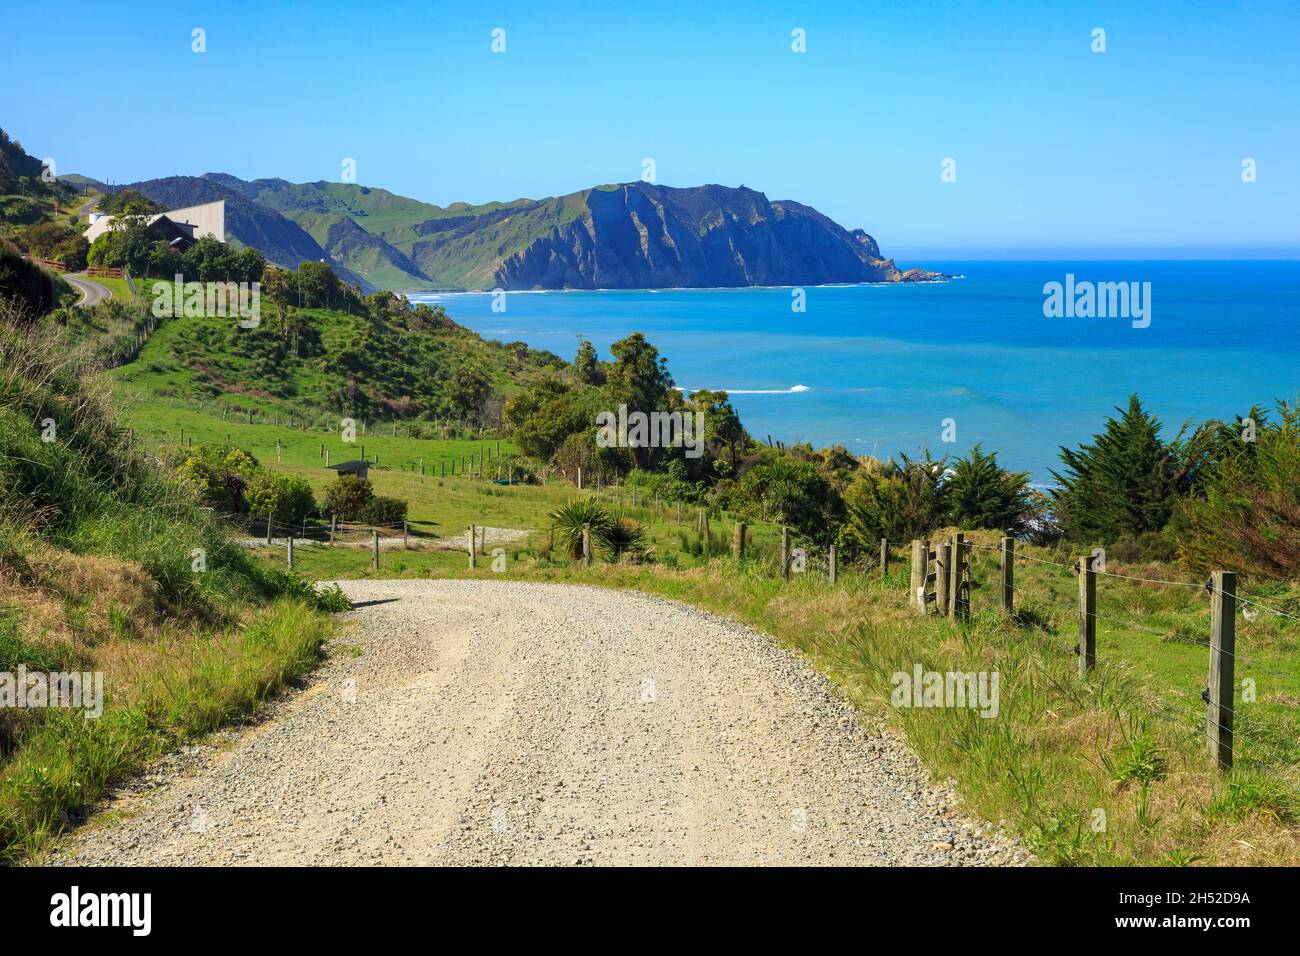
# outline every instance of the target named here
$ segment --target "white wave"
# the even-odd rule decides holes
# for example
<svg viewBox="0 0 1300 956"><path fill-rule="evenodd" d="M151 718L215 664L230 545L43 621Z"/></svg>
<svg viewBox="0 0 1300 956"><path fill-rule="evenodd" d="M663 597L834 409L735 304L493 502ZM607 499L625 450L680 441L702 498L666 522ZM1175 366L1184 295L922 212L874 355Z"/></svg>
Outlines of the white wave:
<svg viewBox="0 0 1300 956"><path fill-rule="evenodd" d="M711 391L725 391L730 395L796 394L813 390L812 387L798 384L789 388L783 389L737 389L727 388L707 389ZM688 389L693 392L699 389Z"/></svg>

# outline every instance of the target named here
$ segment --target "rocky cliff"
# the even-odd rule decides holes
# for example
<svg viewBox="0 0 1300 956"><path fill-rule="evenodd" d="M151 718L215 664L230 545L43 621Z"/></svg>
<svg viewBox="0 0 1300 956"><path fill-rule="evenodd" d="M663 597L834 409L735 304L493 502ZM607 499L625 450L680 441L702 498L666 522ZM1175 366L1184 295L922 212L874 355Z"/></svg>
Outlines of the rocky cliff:
<svg viewBox="0 0 1300 956"><path fill-rule="evenodd" d="M791 201L771 201L755 190L712 185L682 190L640 182L594 189L585 194L586 212L532 239L525 247L503 256L492 277L493 284L506 289L724 287L926 280L939 277L923 270L901 273L891 260L881 258L875 239L860 230L848 231L810 207Z"/></svg>

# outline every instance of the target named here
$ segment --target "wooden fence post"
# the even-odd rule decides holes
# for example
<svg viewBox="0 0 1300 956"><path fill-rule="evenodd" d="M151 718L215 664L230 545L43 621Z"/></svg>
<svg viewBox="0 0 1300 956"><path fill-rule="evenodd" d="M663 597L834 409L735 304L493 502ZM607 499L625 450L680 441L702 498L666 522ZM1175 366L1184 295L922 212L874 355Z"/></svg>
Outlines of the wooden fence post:
<svg viewBox="0 0 1300 956"><path fill-rule="evenodd" d="M1206 696L1207 708L1207 745L1209 753L1223 772L1231 770L1234 754L1235 648L1235 621L1236 589L1235 572L1215 571L1211 578L1211 627L1208 687Z"/></svg>
<svg viewBox="0 0 1300 956"><path fill-rule="evenodd" d="M330 520L330 536L329 540L331 545L335 543L335 539L337 524L337 513L332 513Z"/></svg>
<svg viewBox="0 0 1300 956"><path fill-rule="evenodd" d="M591 566L592 560L590 534L590 524L584 524L582 534L582 557L584 566Z"/></svg>
<svg viewBox="0 0 1300 956"><path fill-rule="evenodd" d="M288 568L292 569L294 565L294 538L292 530L290 530L288 535L287 544L287 564Z"/></svg>
<svg viewBox="0 0 1300 956"><path fill-rule="evenodd" d="M733 533L732 548L732 558L738 562L744 561L745 545L745 523L737 521L735 525Z"/></svg>
<svg viewBox="0 0 1300 956"><path fill-rule="evenodd" d="M834 544L830 544L828 554L828 570L829 582L832 587L837 583L837 546Z"/></svg>
<svg viewBox="0 0 1300 956"><path fill-rule="evenodd" d="M379 533L378 529L372 529L372 569L378 570L380 565L380 546Z"/></svg>
<svg viewBox="0 0 1300 956"><path fill-rule="evenodd" d="M409 530L408 526L408 522L405 518L402 523L403 550L409 550L408 537Z"/></svg>
<svg viewBox="0 0 1300 956"><path fill-rule="evenodd" d="M266 545L272 545L273 527L273 519L272 515L268 514L266 528Z"/></svg>
<svg viewBox="0 0 1300 956"><path fill-rule="evenodd" d="M940 544L936 545L935 552L935 577L936 613L942 616L947 616L949 612L949 602L948 589L950 574L951 539L946 539Z"/></svg>
<svg viewBox="0 0 1300 956"><path fill-rule="evenodd" d="M1014 537L1009 534L1001 538L1000 559L1001 581L1001 610L1010 614L1014 608L1014 588L1013 590L1015 541Z"/></svg>
<svg viewBox="0 0 1300 956"><path fill-rule="evenodd" d="M950 577L948 590L949 604L949 619L957 622L966 621L969 616L967 602L964 596L966 547L963 533L956 533L952 541L950 562Z"/></svg>
<svg viewBox="0 0 1300 956"><path fill-rule="evenodd" d="M780 554L782 578L788 580L790 563L789 534L788 528L783 526L781 529L781 550Z"/></svg>
<svg viewBox="0 0 1300 956"><path fill-rule="evenodd" d="M932 549L930 541L922 538L922 590L919 595L920 611L923 615L933 613L931 605L937 605L937 594L931 591L930 586L932 580L937 582L938 577L937 554L937 546Z"/></svg>
<svg viewBox="0 0 1300 956"><path fill-rule="evenodd" d="M880 562L881 576L882 580L886 577L888 569L889 559L889 547L887 538L882 538L880 542Z"/></svg>
<svg viewBox="0 0 1300 956"><path fill-rule="evenodd" d="M577 489L582 491L582 471L581 467L577 467Z"/></svg>
<svg viewBox="0 0 1300 956"><path fill-rule="evenodd" d="M469 566L471 570L476 568L476 539L475 526L471 524L467 529L469 561Z"/></svg>
<svg viewBox="0 0 1300 956"><path fill-rule="evenodd" d="M1093 566L1093 555L1080 556L1076 569L1079 574L1079 641L1075 651L1079 657L1079 671L1081 676L1093 670L1095 665L1096 605L1096 575Z"/></svg>
<svg viewBox="0 0 1300 956"><path fill-rule="evenodd" d="M924 611L924 582L926 553L921 539L911 539L912 550L909 601L909 606L920 606Z"/></svg>

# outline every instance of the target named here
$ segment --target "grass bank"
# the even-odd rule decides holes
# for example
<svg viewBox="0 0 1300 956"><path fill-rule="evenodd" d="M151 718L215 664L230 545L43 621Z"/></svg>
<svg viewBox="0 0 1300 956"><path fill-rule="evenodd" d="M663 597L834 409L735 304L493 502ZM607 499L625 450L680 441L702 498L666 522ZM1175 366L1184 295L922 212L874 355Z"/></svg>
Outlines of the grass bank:
<svg viewBox="0 0 1300 956"><path fill-rule="evenodd" d="M165 750L250 711L311 666L333 626L325 611L341 609L340 595L319 594L303 579L252 561L189 490L118 423L107 402L107 390L64 332L28 330L0 306L0 627L0 859L15 859L42 848L50 836L81 817L115 780L145 764ZM96 690L90 706L54 706L42 695L26 696L29 687L47 686L46 675L85 673Z"/></svg>

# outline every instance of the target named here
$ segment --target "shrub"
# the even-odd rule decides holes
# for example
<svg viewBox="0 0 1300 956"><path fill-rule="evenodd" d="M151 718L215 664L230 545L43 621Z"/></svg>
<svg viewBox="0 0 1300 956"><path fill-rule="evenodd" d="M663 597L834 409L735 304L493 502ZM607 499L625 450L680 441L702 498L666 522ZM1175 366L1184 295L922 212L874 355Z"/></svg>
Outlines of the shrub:
<svg viewBox="0 0 1300 956"><path fill-rule="evenodd" d="M374 496L362 511L362 520L371 524L396 524L405 520L408 512L408 505L406 501L392 497Z"/></svg>
<svg viewBox="0 0 1300 956"><path fill-rule="evenodd" d="M1187 523L1180 545L1183 556L1201 571L1220 566L1270 578L1293 577L1300 573L1300 406L1281 402L1278 421L1257 427L1255 442L1238 442L1227 449L1216 465L1205 470L1201 482L1202 497L1191 499L1182 504Z"/></svg>
<svg viewBox="0 0 1300 956"><path fill-rule="evenodd" d="M323 502L324 510L342 520L363 520L368 508L375 497L372 484L369 479L350 474L340 474L337 479L326 491Z"/></svg>
<svg viewBox="0 0 1300 956"><path fill-rule="evenodd" d="M22 320L26 323L54 308L56 296L54 283L50 275L37 265L24 259L20 251L10 242L0 239L0 299L9 299L17 302Z"/></svg>
<svg viewBox="0 0 1300 956"><path fill-rule="evenodd" d="M815 540L825 539L838 520L842 503L827 478L815 464L783 454L749 470L740 481L739 490L752 512L790 527Z"/></svg>
<svg viewBox="0 0 1300 956"><path fill-rule="evenodd" d="M1023 532L1034 515L1033 501L1028 483L1028 473L1007 471L998 465L996 453L984 454L977 444L968 455L960 457L953 464L951 473L944 479L952 524L968 528L1009 530L1016 534Z"/></svg>
<svg viewBox="0 0 1300 956"><path fill-rule="evenodd" d="M550 514L552 528L556 530L557 544L572 558L580 558L582 554L582 536L584 526L590 526L591 535L595 541L599 541L603 532L607 530L613 519L605 507L593 497L573 500Z"/></svg>
<svg viewBox="0 0 1300 956"><path fill-rule="evenodd" d="M613 513L607 522L595 533L596 545L607 560L618 561L626 557L635 560L639 560L645 557L647 552L645 529L638 522Z"/></svg>
<svg viewBox="0 0 1300 956"><path fill-rule="evenodd" d="M333 613L340 613L352 610L352 603L337 584L326 586L317 585L292 571L279 568L265 570L264 591L268 596L299 598L318 610Z"/></svg>
<svg viewBox="0 0 1300 956"><path fill-rule="evenodd" d="M944 526L948 511L948 487L943 480L945 459L936 461L927 456L917 461L901 455L902 463L868 461L868 467L853 480L844 495L847 520L844 534L847 541L866 547L876 546L882 537L894 541L923 537L935 528Z"/></svg>

